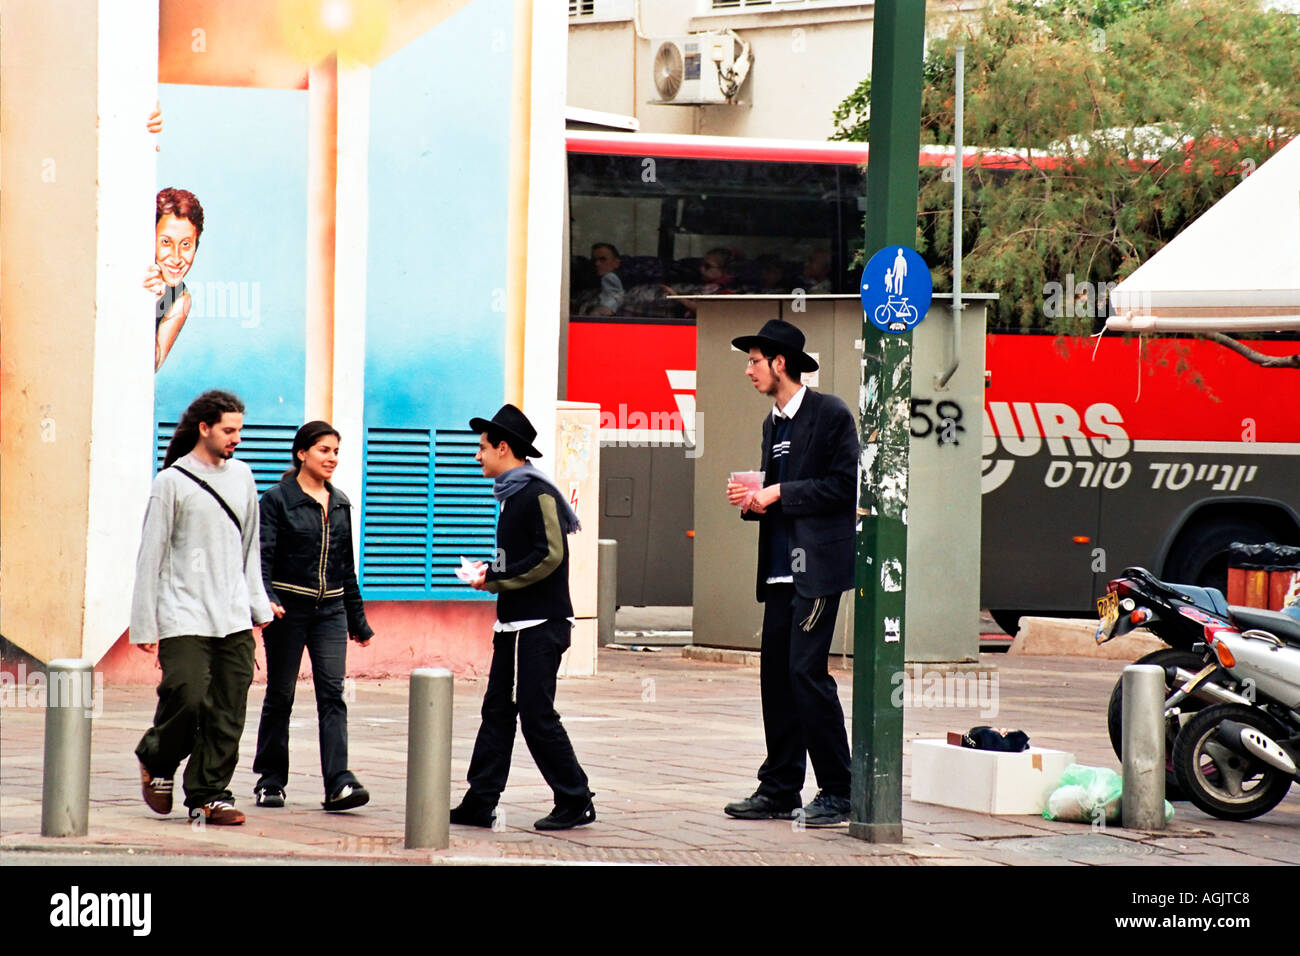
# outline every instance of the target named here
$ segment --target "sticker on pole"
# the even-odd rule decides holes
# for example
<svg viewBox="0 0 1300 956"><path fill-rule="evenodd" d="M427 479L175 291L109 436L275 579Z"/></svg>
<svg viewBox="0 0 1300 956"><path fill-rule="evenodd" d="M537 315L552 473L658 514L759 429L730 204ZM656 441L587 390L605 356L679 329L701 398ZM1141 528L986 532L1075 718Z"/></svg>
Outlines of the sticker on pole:
<svg viewBox="0 0 1300 956"><path fill-rule="evenodd" d="M887 333L903 333L911 330L925 317L931 302L933 289L929 270L918 253L909 247L891 245L882 249L872 256L863 271L860 282L860 292L865 314L876 327Z"/></svg>

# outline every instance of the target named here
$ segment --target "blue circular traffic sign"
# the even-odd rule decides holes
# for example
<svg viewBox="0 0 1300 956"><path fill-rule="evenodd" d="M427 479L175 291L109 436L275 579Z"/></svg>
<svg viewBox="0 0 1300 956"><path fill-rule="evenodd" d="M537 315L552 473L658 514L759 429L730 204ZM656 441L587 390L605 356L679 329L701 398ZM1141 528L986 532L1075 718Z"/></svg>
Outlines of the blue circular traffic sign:
<svg viewBox="0 0 1300 956"><path fill-rule="evenodd" d="M880 250L871 257L863 271L860 281L860 294L866 316L877 328L889 333L902 333L911 330L925 317L931 302L933 291L931 275L921 256L911 247L892 245Z"/></svg>

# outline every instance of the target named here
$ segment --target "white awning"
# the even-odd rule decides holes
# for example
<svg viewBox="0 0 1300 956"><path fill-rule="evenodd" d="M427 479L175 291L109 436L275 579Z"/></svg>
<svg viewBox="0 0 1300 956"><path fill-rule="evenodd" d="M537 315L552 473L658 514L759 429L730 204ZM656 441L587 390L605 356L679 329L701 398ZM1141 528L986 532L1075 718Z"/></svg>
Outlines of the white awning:
<svg viewBox="0 0 1300 956"><path fill-rule="evenodd" d="M1300 138L1296 138L1258 167L1225 196L1111 291L1109 329L1124 331L1265 331L1300 328Z"/></svg>

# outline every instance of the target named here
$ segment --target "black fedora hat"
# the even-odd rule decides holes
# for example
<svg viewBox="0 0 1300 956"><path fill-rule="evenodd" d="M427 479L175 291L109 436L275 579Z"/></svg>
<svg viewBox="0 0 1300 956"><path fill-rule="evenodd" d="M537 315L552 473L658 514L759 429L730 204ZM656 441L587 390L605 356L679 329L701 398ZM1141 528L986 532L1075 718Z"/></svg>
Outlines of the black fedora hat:
<svg viewBox="0 0 1300 956"><path fill-rule="evenodd" d="M498 435L503 435L510 440L512 449L522 453L521 457L542 457L542 453L531 444L538 432L520 409L508 403L500 408L490 421L480 418L472 418L469 423L472 430L480 434L488 432Z"/></svg>
<svg viewBox="0 0 1300 956"><path fill-rule="evenodd" d="M732 340L732 345L743 352L748 352L753 348L758 347L769 352L779 352L788 356L787 361L797 366L788 370L795 373L816 371L819 367L817 361L803 351L805 337L801 330L789 322L779 319L772 319L767 321L756 335L742 336Z"/></svg>

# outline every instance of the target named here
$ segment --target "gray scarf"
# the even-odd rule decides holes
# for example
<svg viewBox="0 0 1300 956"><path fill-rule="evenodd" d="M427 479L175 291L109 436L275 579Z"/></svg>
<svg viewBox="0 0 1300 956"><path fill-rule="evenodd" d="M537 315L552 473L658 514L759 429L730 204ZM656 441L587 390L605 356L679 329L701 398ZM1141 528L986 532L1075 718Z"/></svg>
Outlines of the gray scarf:
<svg viewBox="0 0 1300 956"><path fill-rule="evenodd" d="M532 465L527 463L504 472L495 478L493 492L497 500L504 501L525 487L530 480L538 479L557 494L562 507L560 519L564 534L571 534L582 529L576 514L563 495L543 472Z"/></svg>

